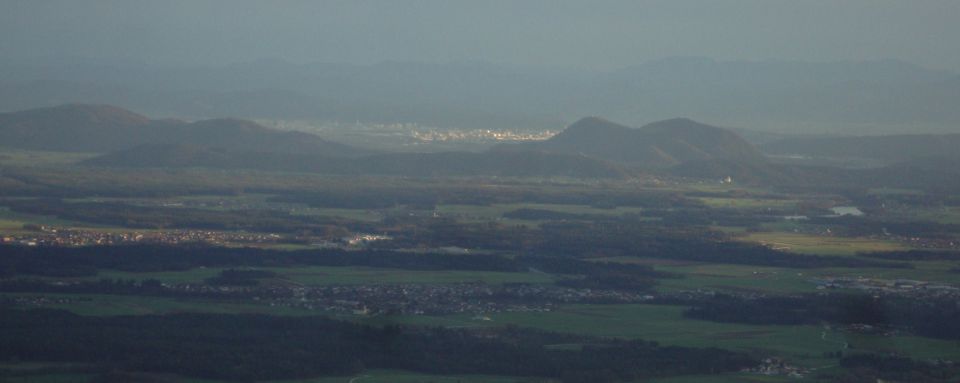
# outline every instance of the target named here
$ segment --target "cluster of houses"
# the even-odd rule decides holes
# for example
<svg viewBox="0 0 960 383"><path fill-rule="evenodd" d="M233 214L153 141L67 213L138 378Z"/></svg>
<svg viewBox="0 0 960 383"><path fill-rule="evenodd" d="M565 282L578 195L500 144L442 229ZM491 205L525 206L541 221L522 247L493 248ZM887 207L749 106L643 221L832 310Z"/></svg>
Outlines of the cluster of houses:
<svg viewBox="0 0 960 383"><path fill-rule="evenodd" d="M371 284L304 286L289 282L276 284L253 286L214 286L202 284L182 284L164 285L169 293L202 296L225 296L237 299L249 300L256 304L265 304L275 307L288 307L342 314L376 315L381 314L436 315L464 313L478 315L500 312L534 312L551 311L557 304L576 303L638 303L653 300L654 296L646 294L608 290L576 289L550 285L520 284L489 285L481 282L448 284Z"/></svg>
<svg viewBox="0 0 960 383"><path fill-rule="evenodd" d="M42 307L61 304L69 304L81 301L91 301L92 299L88 297L78 296L67 296L25 295L20 296L14 295L5 295L0 298L0 303L5 303L23 306Z"/></svg>
<svg viewBox="0 0 960 383"><path fill-rule="evenodd" d="M336 239L324 239L304 238L310 241L310 246L315 248L328 249L334 248L339 249L353 249L365 247L375 242L390 240L393 238L387 235L383 235L360 233Z"/></svg>
<svg viewBox="0 0 960 383"><path fill-rule="evenodd" d="M944 249L960 249L960 241L952 238L936 238L914 237L900 237L898 241L905 243L911 247L927 249L943 250Z"/></svg>
<svg viewBox="0 0 960 383"><path fill-rule="evenodd" d="M448 141L475 142L514 141L537 141L549 139L557 133L554 131L548 131L526 132L507 130L498 130L482 129L462 130L410 129L410 136L422 141L437 141L444 142Z"/></svg>
<svg viewBox="0 0 960 383"><path fill-rule="evenodd" d="M109 245L136 243L176 244L187 243L204 243L221 245L234 243L257 244L275 243L281 241L281 236L274 234L199 230L166 230L162 231L126 232L73 229L66 229L47 226L29 225L22 233L7 235L0 237L0 243L27 246L76 246Z"/></svg>
<svg viewBox="0 0 960 383"><path fill-rule="evenodd" d="M816 284L818 290L835 289L851 289L867 291L876 294L902 295L916 297L952 297L960 299L960 288L948 284L906 279L881 279L861 277L823 277L810 280Z"/></svg>
<svg viewBox="0 0 960 383"><path fill-rule="evenodd" d="M635 303L651 300L652 296L640 294L605 290L574 289L547 285L516 284L500 285L489 285L481 283L443 284L386 284L321 286L299 287L272 297L257 296L257 300L267 302L272 306L305 308L311 310L321 310L344 314L376 315L382 314L438 315L465 313L477 315L501 312L538 312L551 311L557 304L602 302Z"/></svg>
<svg viewBox="0 0 960 383"><path fill-rule="evenodd" d="M810 372L806 369L788 364L785 360L775 357L770 357L763 359L760 365L743 371L746 372L770 376L785 376L793 378L802 378Z"/></svg>

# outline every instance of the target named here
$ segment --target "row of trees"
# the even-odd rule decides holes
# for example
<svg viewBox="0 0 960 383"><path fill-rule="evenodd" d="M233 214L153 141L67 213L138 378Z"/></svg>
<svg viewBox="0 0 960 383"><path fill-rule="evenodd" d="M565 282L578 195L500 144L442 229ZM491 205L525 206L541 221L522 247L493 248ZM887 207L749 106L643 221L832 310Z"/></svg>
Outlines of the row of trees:
<svg viewBox="0 0 960 383"><path fill-rule="evenodd" d="M810 294L797 296L773 296L757 298L746 298L724 295L719 295L693 302L693 306L683 314L687 317L721 322L793 325L827 322L839 324L866 324L881 327L890 327L907 329L919 335L942 339L960 340L960 305L953 297L927 298L922 300L894 297L877 297L861 294Z"/></svg>
<svg viewBox="0 0 960 383"><path fill-rule="evenodd" d="M489 249L507 252L555 257L589 258L594 257L616 257L620 256L782 267L805 268L832 267L872 267L911 268L908 263L861 259L857 258L790 254L754 244L729 240L721 234L700 226L682 225L665 227L661 222L652 223L635 220L611 220L588 222L578 221L542 223L538 228L516 227L494 224L465 224L443 219L415 221L416 230L405 230L393 241L382 246L417 247L431 247L454 246Z"/></svg>
<svg viewBox="0 0 960 383"><path fill-rule="evenodd" d="M514 257L486 254L463 254L455 256L444 254L381 250L359 250L351 251L335 249L288 251L253 248L235 248L189 245L180 246L142 245L72 247L28 247L0 245L0 276L40 276L63 277L95 276L99 270L116 270L132 272L179 271L202 267L222 267L238 269L226 271L211 282L215 284L253 278L265 272L239 269L257 267L330 266L359 266L419 270L455 270L521 272L533 270L555 274L590 276L598 278L614 275L643 279L676 278L677 275L657 271L647 265L587 261L570 257L553 257L530 255Z"/></svg>
<svg viewBox="0 0 960 383"><path fill-rule="evenodd" d="M20 200L6 200L1 202L15 212L31 214L54 216L64 219L130 228L173 229L243 230L247 231L281 233L318 232L329 230L329 226L345 227L350 229L363 231L372 230L372 226L363 223L318 216L294 215L277 210L253 209L231 211L191 208L171 208L143 206L109 202L67 202L57 199L24 199Z"/></svg>
<svg viewBox="0 0 960 383"><path fill-rule="evenodd" d="M754 360L742 354L715 349L663 347L651 342L608 340L511 328L487 330L480 334L464 329L414 328L397 326L373 327L315 317L278 317L253 315L183 314L156 316L84 317L57 310L18 310L0 307L0 360L71 362L106 365L125 370L176 374L193 377L239 381L304 378L325 375L352 375L369 368L401 369L440 374L486 374L559 378L565 382L599 382L632 381L651 377L733 371L754 365ZM555 350L546 345L582 343L580 350Z"/></svg>

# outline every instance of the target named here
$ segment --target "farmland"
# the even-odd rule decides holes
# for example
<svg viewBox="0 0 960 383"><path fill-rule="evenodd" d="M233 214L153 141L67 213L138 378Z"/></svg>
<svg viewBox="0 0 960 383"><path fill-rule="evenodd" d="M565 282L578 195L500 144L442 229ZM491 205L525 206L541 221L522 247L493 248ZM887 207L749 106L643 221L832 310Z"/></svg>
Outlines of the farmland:
<svg viewBox="0 0 960 383"><path fill-rule="evenodd" d="M37 210L38 196L22 195L0 200L0 234L18 241L36 239L45 245L32 247L16 241L7 247L52 249L53 253L12 262L17 271L2 276L2 299L19 310L60 309L88 318L148 317L173 318L183 314L276 318L327 318L380 328L443 328L489 336L489 331L545 331L561 339L541 346L552 352L579 352L611 339L655 341L658 345L733 352L753 358L774 358L804 371L805 380L748 372L656 378L655 382L753 382L816 381L819 374L844 374L839 361L851 355L898 355L920 361L960 360L960 349L954 339L920 335L904 324L866 330L858 323L826 321L797 324L749 323L749 317L718 321L691 318L684 313L722 295L747 300L770 296L801 300L825 294L876 294L892 299L938 299L960 283L960 259L900 260L867 257L863 254L911 250L952 252L950 248L925 248L896 235L826 232L826 228L844 228L827 217L814 222L783 219L811 200L850 203L837 195L798 195L761 187L707 184L677 180L662 186L611 181L601 185L569 179L452 179L430 181L383 177L331 177L239 171L180 170L107 173L85 168L65 173L62 159L52 159L32 176L59 189L79 191ZM278 381L301 382L538 382L550 379L515 377L510 374L429 373L375 366L360 373ZM952 208L917 208L912 216L902 210L846 220L951 223ZM99 372L62 371L29 376L36 381L67 381L98 376ZM111 260L87 262L87 255L57 255L58 250L101 247ZM171 188L158 195L138 192L159 185ZM121 187L126 195L109 196L106 185ZM885 290L857 290L858 283ZM45 256L59 257L53 264L42 261ZM10 381L28 381L26 377L11 376ZM204 381L177 375L175 380Z"/></svg>
<svg viewBox="0 0 960 383"><path fill-rule="evenodd" d="M742 238L742 240L759 244L786 251L807 254L847 256L854 255L858 253L901 250L909 247L889 240L878 239L842 237L823 235L817 235L773 232L769 233L751 233Z"/></svg>
<svg viewBox="0 0 960 383"><path fill-rule="evenodd" d="M570 332L607 337L624 337L651 340L670 345L694 347L713 347L765 352L787 356L799 364L811 367L829 365L831 361L822 357L823 353L843 349L843 343L848 342L863 350L879 351L897 349L919 358L960 357L960 351L953 342L932 340L919 337L887 337L845 333L818 326L768 326L725 324L688 319L682 316L683 307L648 305L574 305L562 307L549 313L505 313L489 315L489 321L463 317L410 317L402 320L420 324L475 327L480 326L516 325L561 332Z"/></svg>

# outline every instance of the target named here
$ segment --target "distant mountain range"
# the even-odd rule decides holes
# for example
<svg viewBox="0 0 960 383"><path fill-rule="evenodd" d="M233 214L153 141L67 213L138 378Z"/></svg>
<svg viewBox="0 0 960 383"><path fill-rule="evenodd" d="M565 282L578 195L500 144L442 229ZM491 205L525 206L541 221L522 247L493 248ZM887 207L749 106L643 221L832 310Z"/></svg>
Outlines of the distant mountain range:
<svg viewBox="0 0 960 383"><path fill-rule="evenodd" d="M0 110L10 111L74 102L119 104L157 116L187 116L194 119L227 116L270 119L300 119L351 122L407 122L439 127L535 129L554 128L585 115L600 115L632 125L679 116L757 130L800 133L867 134L921 132L959 133L960 121L960 76L956 73L933 70L894 60L819 63L784 61L721 61L693 57L664 59L614 71L554 70L539 68L518 68L475 62L441 64L388 62L372 65L326 64L296 64L279 60L267 60L214 67L169 67L111 61L56 59L0 61Z"/></svg>
<svg viewBox="0 0 960 383"><path fill-rule="evenodd" d="M583 156L536 151L508 152L384 153L380 154L329 141L308 133L282 131L264 127L251 121L232 118L205 120L190 123L174 119L154 120L118 107L103 105L73 104L0 114L0 145L17 149L75 152L109 152L83 163L92 166L127 167L201 167L231 169L249 169L355 175L366 174L414 176L563 176L604 178L625 176L623 167L601 160Z"/></svg>
<svg viewBox="0 0 960 383"><path fill-rule="evenodd" d="M217 136L229 138L230 132L204 128L203 139L195 143L170 144L162 142L139 146L92 159L86 164L99 166L150 167L181 167L188 166L298 171L338 174L391 174L420 176L441 175L480 175L612 177L639 170L663 170L693 161L727 161L751 167L767 166L766 158L733 131L680 118L657 122L638 128L631 128L597 117L589 117L580 120L552 138L544 141L502 145L482 153L455 152L437 153L394 153L365 156L344 160L319 152L269 150L266 146L253 148L232 144L223 149L212 148L208 143L217 141ZM719 173L708 176L723 176Z"/></svg>
<svg viewBox="0 0 960 383"><path fill-rule="evenodd" d="M513 149L532 149L560 153L579 154L645 168L664 168L696 160L714 160L721 159L733 161L764 162L764 156L750 144L733 131L700 123L686 118L678 118L656 122L637 128L632 128L597 117L588 117L578 121L557 135L545 141L513 145Z"/></svg>
<svg viewBox="0 0 960 383"><path fill-rule="evenodd" d="M447 176L563 176L585 178L614 178L644 173L717 180L731 176L737 182L797 187L841 186L853 188L886 187L960 190L960 155L953 153L958 135L924 135L833 138L785 138L762 145L768 153L786 153L813 156L873 156L886 162L885 166L866 169L848 169L832 166L808 166L772 161L734 131L682 118L669 119L633 128L596 117L583 118L549 140L502 145L484 152L376 153L332 142L308 133L279 131L241 119L220 119L186 122L179 120L155 120L114 106L77 104L0 114L0 146L22 149L57 151L108 152L81 163L88 166L121 167L200 167L352 175Z"/></svg>
<svg viewBox="0 0 960 383"><path fill-rule="evenodd" d="M154 120L118 107L103 105L71 104L60 106L0 114L0 145L21 149L80 152L104 152L128 149L145 144L185 144L214 147L236 151L254 151L314 154L337 157L348 157L371 154L367 151L328 141L314 135L298 132L287 132L267 128L251 121L235 119L218 119L198 121L190 123L174 119Z"/></svg>

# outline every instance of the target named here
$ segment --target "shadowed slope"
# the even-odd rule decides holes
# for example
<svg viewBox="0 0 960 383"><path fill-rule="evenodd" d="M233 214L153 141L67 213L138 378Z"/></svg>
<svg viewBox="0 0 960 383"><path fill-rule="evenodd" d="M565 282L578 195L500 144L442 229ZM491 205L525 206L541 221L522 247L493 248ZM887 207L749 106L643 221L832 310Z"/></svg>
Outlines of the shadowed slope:
<svg viewBox="0 0 960 383"><path fill-rule="evenodd" d="M104 152L129 149L143 144L183 144L222 148L230 150L314 154L322 154L328 156L353 156L369 154L367 151L328 141L314 135L300 132L288 132L270 129L248 120L232 119L214 119L189 123L179 120L151 120L145 117L117 107L102 105L83 105L77 104L0 114L0 145L20 149L84 152Z"/></svg>
<svg viewBox="0 0 960 383"><path fill-rule="evenodd" d="M580 120L552 138L542 142L522 144L515 147L521 149L538 149L562 153L578 153L597 158L650 168L664 168L695 160L722 159L744 161L764 161L763 156L734 132L683 118L660 121L635 129L596 117L588 117Z"/></svg>

